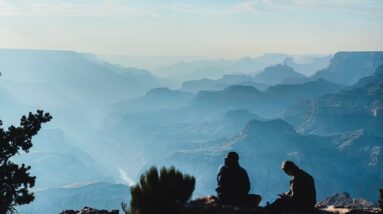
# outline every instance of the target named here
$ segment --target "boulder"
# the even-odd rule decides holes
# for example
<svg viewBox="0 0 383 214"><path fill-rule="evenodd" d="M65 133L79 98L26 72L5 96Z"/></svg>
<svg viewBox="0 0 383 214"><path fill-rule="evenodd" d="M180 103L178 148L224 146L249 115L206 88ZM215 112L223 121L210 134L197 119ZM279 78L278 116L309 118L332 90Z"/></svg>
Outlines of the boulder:
<svg viewBox="0 0 383 214"><path fill-rule="evenodd" d="M351 198L351 196L346 192L342 192L344 193L338 193L332 196L330 196L326 198L322 201L318 203L319 208L320 207L327 207L331 206L343 208L360 209L366 209L375 208L376 206L372 203L368 201L361 198Z"/></svg>
<svg viewBox="0 0 383 214"><path fill-rule="evenodd" d="M92 208L88 207L84 207L84 208L78 211L79 210L65 210L59 213L60 214L119 214L119 210L113 210L109 211L105 210L99 210Z"/></svg>

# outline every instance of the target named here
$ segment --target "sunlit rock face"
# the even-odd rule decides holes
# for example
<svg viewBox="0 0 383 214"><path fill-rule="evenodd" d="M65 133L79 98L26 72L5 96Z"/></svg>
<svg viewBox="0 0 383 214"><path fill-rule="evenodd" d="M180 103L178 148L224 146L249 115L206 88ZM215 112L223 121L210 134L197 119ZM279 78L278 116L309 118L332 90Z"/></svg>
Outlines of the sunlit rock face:
<svg viewBox="0 0 383 214"><path fill-rule="evenodd" d="M338 193L334 195L327 197L317 205L320 207L327 206L343 207L345 208L356 209L364 209L375 208L376 206L372 203L362 198L352 198L349 193L345 192L341 193Z"/></svg>

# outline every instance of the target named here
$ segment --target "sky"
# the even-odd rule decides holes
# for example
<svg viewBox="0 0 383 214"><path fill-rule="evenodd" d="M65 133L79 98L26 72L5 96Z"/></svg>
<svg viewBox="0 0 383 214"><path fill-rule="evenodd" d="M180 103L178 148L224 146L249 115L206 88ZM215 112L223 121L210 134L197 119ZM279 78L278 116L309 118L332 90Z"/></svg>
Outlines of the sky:
<svg viewBox="0 0 383 214"><path fill-rule="evenodd" d="M279 53L300 54L313 53L326 54L338 51L369 50L383 50L383 0L209 0L65 0L0 0L0 48L72 50L100 54L121 54L135 56L198 56L232 58L247 56L255 56L265 53Z"/></svg>

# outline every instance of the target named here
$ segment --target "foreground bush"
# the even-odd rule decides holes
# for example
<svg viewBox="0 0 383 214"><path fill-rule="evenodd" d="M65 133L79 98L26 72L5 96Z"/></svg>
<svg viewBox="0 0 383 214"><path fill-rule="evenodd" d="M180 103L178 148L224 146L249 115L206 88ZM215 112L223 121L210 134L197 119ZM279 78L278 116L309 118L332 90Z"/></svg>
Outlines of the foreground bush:
<svg viewBox="0 0 383 214"><path fill-rule="evenodd" d="M169 168L162 167L159 173L156 167L152 167L140 177L140 183L131 188L131 201L129 209L126 204L123 204L124 211L128 214L143 214L166 213L168 214L177 213L178 206L188 201L192 195L195 187L195 177L188 175L184 175L173 167Z"/></svg>

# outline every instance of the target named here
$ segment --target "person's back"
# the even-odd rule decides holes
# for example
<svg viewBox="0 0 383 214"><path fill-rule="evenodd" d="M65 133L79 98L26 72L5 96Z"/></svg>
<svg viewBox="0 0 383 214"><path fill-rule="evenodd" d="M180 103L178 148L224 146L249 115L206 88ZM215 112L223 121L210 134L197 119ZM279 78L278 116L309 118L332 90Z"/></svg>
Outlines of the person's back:
<svg viewBox="0 0 383 214"><path fill-rule="evenodd" d="M218 182L218 186L217 191L219 198L225 203L231 203L235 204L245 200L247 196L250 189L250 185L249 180L247 173L243 168L239 166L222 166L219 171L217 178Z"/></svg>
<svg viewBox="0 0 383 214"><path fill-rule="evenodd" d="M223 203L234 204L238 204L243 202L247 199L250 188L250 183L248 175L245 169L239 166L238 159L239 159L238 154L234 152L230 152L225 159L225 165L221 166L218 172L217 178L218 186L216 189L218 196Z"/></svg>
<svg viewBox="0 0 383 214"><path fill-rule="evenodd" d="M292 199L294 202L295 206L299 209L311 209L315 207L316 201L316 192L314 180L311 175L300 169L299 169L294 176L294 177L291 182L292 194Z"/></svg>

